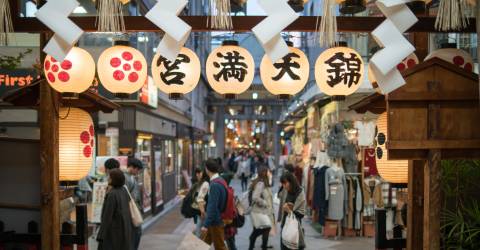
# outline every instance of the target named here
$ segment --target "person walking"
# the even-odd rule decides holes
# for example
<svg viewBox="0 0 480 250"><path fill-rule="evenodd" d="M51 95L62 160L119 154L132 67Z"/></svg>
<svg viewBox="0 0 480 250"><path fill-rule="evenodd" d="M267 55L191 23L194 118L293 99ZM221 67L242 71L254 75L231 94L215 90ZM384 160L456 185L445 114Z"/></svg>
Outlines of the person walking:
<svg viewBox="0 0 480 250"><path fill-rule="evenodd" d="M278 194L280 201L278 221L281 222L281 231L283 232L285 226L285 222L287 217L292 212L299 223L298 231L299 235L298 249L305 249L304 233L301 222L305 214L305 195L303 190L299 184L295 176L291 173L284 173L280 179L283 188ZM290 250L290 249L281 242L281 250Z"/></svg>
<svg viewBox="0 0 480 250"><path fill-rule="evenodd" d="M125 184L125 177L122 171L119 168L109 171L109 184L112 188L106 194L101 214L101 222L99 231L97 235L98 247L99 250L134 250L134 245L132 239L132 232L133 226L129 206L130 198L128 193L124 186Z"/></svg>
<svg viewBox="0 0 480 250"><path fill-rule="evenodd" d="M250 170L250 161L246 155L242 155L242 159L240 160L239 165L237 176L239 176L241 180L241 182L242 192L246 191L248 186L248 178L249 178L251 173Z"/></svg>
<svg viewBox="0 0 480 250"><path fill-rule="evenodd" d="M138 208L141 209L142 205L142 198L141 194L140 187L136 178L143 170L143 163L139 159L133 158L129 158L127 165L127 171L124 173L126 181L126 186L128 189ZM142 229L141 225L133 228L133 233L132 240L134 244L134 250L137 250L139 246L142 234Z"/></svg>
<svg viewBox="0 0 480 250"><path fill-rule="evenodd" d="M208 201L206 209L206 216L201 230L202 232L202 238L206 243L210 245L213 243L215 250L225 250L227 249L224 242L224 224L221 216L222 212L226 209L227 197L226 183L218 174L221 167L215 159L209 159L206 163L206 172L210 180L210 185L208 193Z"/></svg>
<svg viewBox="0 0 480 250"><path fill-rule="evenodd" d="M201 235L201 229L203 225L206 215L205 207L207 199L207 196L209 188L209 178L204 169L196 168L195 173L197 182L191 187L196 190L196 196L194 196L192 207L200 211L200 215L198 215L194 218L196 223L195 233L200 239Z"/></svg>
<svg viewBox="0 0 480 250"><path fill-rule="evenodd" d="M273 205L273 198L269 176L269 170L267 165L261 165L258 169L258 174L256 179L252 181L251 190L252 194L251 203L252 208L251 213L252 222L253 226L253 230L249 238L250 242L249 246L249 250L254 250L256 240L261 234L262 238L262 250L274 247L268 245L269 234L271 229L275 224Z"/></svg>

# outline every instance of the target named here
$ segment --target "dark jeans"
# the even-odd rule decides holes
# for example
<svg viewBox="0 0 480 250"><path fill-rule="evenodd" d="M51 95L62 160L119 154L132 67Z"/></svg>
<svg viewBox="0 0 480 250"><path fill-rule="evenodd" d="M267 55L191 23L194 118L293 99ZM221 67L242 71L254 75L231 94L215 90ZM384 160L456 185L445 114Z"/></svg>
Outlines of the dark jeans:
<svg viewBox="0 0 480 250"><path fill-rule="evenodd" d="M271 228L264 228L260 229L254 228L250 236L250 243L249 248L250 250L254 249L255 245L255 242L258 237L258 236L262 235L262 249L267 249L268 245L269 231L270 233Z"/></svg>
<svg viewBox="0 0 480 250"><path fill-rule="evenodd" d="M247 190L248 184L248 176L246 176L243 172L241 176L240 179L241 177L241 181L242 191L243 191Z"/></svg>
<svg viewBox="0 0 480 250"><path fill-rule="evenodd" d="M142 234L142 228L141 226L139 227L135 227L132 232L133 232L133 238L134 250L138 250Z"/></svg>
<svg viewBox="0 0 480 250"><path fill-rule="evenodd" d="M233 236L227 239L226 240L227 246L229 250L237 250L235 243L235 236Z"/></svg>

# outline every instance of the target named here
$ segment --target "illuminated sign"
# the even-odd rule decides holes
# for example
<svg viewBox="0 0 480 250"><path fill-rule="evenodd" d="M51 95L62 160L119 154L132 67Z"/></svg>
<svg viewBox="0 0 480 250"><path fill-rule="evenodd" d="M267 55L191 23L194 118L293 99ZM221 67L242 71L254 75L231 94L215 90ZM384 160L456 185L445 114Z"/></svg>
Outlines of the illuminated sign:
<svg viewBox="0 0 480 250"><path fill-rule="evenodd" d="M30 85L35 80L40 77L37 72L33 69L26 69L8 70L0 69L0 97L7 92L11 90L17 89L22 87Z"/></svg>

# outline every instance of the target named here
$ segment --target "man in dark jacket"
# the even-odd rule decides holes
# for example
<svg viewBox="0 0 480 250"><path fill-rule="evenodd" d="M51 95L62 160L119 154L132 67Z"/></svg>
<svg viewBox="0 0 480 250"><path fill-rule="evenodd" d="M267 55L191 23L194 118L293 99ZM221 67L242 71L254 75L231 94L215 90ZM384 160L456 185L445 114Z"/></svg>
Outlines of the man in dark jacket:
<svg viewBox="0 0 480 250"><path fill-rule="evenodd" d="M206 211L206 216L202 230L202 237L206 243L210 245L213 243L215 250L225 250L227 249L224 242L224 226L221 215L224 210L226 205L227 195L227 191L224 186L216 181L216 179L221 178L218 173L221 167L215 159L209 159L206 163L206 172L210 179L210 184L208 196L208 201Z"/></svg>
<svg viewBox="0 0 480 250"><path fill-rule="evenodd" d="M140 190L140 186L137 181L136 177L142 172L143 168L143 163L139 159L135 158L128 158L127 170L125 173L126 185L140 211L142 207L142 199ZM133 228L133 234L132 238L134 246L134 250L137 250L139 247L142 234L142 226L138 226Z"/></svg>

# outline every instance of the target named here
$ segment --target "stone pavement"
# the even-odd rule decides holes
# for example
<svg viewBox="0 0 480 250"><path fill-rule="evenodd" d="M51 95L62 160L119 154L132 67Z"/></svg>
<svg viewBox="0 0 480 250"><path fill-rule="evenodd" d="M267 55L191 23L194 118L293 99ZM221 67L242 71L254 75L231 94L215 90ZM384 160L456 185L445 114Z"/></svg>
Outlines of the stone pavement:
<svg viewBox="0 0 480 250"><path fill-rule="evenodd" d="M180 243L186 233L193 231L194 227L193 220L184 219L180 213L180 205L174 208L145 231L141 243L140 250L175 250ZM369 250L374 249L374 239L371 238L357 237L352 238L346 237L336 240L332 239L325 239L310 226L309 217L303 221L305 230L306 250ZM249 242L248 238L252 230L250 220L248 216L245 225L239 229L239 233L236 237L236 243L238 250L247 250ZM280 239L279 234L270 237L269 243L276 249L280 250ZM238 180L233 180L232 185L235 189L238 195L240 195L240 185ZM260 249L261 241L261 236L256 241L256 249Z"/></svg>

